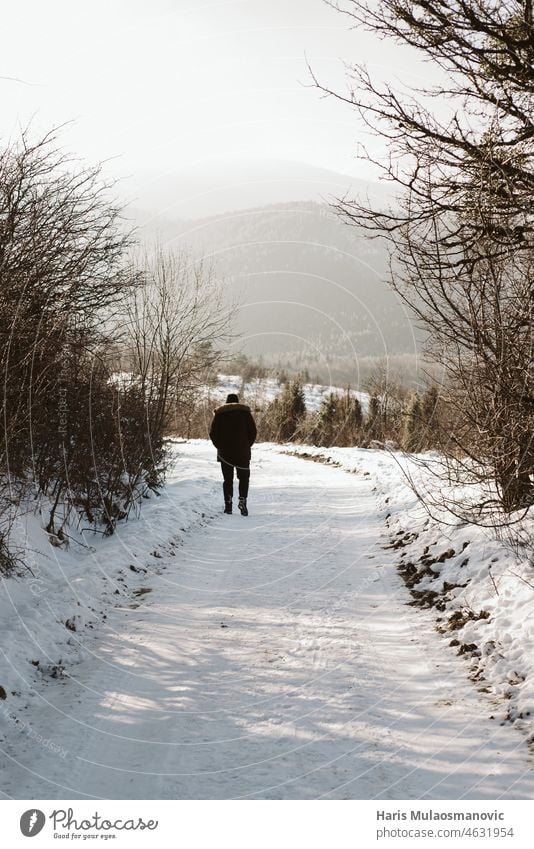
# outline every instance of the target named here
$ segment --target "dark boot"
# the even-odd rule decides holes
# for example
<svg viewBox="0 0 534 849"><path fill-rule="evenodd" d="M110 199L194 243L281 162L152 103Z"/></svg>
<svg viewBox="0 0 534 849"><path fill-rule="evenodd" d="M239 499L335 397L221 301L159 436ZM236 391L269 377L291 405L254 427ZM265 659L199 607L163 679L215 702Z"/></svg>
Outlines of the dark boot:
<svg viewBox="0 0 534 849"><path fill-rule="evenodd" d="M225 502L224 514L232 514L232 499L226 499Z"/></svg>
<svg viewBox="0 0 534 849"><path fill-rule="evenodd" d="M238 505L242 516L248 516L247 502L246 498L241 496L240 498L239 496L239 501Z"/></svg>

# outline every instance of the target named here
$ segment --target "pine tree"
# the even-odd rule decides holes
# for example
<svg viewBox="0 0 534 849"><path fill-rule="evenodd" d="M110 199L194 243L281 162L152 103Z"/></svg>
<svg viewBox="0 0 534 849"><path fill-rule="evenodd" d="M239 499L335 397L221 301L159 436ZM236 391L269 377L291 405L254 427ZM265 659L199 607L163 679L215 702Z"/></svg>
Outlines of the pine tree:
<svg viewBox="0 0 534 849"><path fill-rule="evenodd" d="M277 413L278 437L281 442L290 441L294 438L300 423L306 414L306 409L304 393L302 385L298 379L289 383L285 384L284 389L280 396L276 411Z"/></svg>
<svg viewBox="0 0 534 849"><path fill-rule="evenodd" d="M408 403L405 414L403 440L404 449L411 452L420 451L424 430L423 407L421 399L416 392L411 397Z"/></svg>
<svg viewBox="0 0 534 849"><path fill-rule="evenodd" d="M336 444L343 446L349 446L358 444L361 438L362 423L363 419L361 405L358 398L352 395L348 387L345 394L339 398L336 411Z"/></svg>
<svg viewBox="0 0 534 849"><path fill-rule="evenodd" d="M381 413L382 413L380 400L377 395L371 395L369 401L369 405L366 422L366 428L367 434L370 439L379 439L381 436Z"/></svg>
<svg viewBox="0 0 534 849"><path fill-rule="evenodd" d="M437 386L433 384L426 389L422 399L422 417L424 429L424 433L422 439L422 448L427 449L435 446L437 441L438 429L438 403L439 399Z"/></svg>
<svg viewBox="0 0 534 849"><path fill-rule="evenodd" d="M331 392L328 396L324 397L321 403L319 413L319 423L318 427L320 444L326 446L330 446L334 438L336 431L336 423L339 400L338 396Z"/></svg>
<svg viewBox="0 0 534 849"><path fill-rule="evenodd" d="M361 404L359 400L356 396L351 396L348 391L345 397L347 424L353 437L357 436L361 430L363 419Z"/></svg>

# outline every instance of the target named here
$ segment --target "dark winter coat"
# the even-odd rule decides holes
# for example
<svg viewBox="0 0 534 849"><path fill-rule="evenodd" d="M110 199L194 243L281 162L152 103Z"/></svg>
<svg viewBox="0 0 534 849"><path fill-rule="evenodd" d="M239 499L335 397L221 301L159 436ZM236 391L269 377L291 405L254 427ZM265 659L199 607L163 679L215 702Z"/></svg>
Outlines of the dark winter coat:
<svg viewBox="0 0 534 849"><path fill-rule="evenodd" d="M217 449L217 459L235 466L248 467L250 462L251 454L251 447L256 438L257 432L255 423L249 407L240 403L227 403L215 410L209 434L211 440Z"/></svg>

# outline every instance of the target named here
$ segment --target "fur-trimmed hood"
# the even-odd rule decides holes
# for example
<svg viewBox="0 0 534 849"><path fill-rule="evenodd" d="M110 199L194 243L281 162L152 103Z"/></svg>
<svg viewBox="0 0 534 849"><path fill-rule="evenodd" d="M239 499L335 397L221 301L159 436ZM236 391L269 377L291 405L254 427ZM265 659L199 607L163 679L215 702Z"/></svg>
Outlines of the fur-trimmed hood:
<svg viewBox="0 0 534 849"><path fill-rule="evenodd" d="M230 411L234 411L238 410L246 412L250 412L250 407L242 403L226 403L222 405L214 410L214 414L216 415L223 412Z"/></svg>

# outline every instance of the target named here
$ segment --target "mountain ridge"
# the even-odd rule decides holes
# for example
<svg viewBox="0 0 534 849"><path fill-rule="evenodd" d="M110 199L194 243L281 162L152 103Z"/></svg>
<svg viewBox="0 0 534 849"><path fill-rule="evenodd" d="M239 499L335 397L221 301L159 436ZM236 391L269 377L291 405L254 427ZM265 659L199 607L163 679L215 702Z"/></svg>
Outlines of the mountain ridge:
<svg viewBox="0 0 534 849"><path fill-rule="evenodd" d="M380 358L398 355L418 356L419 337L406 308L388 284L388 255L385 244L379 240L371 240L357 227L347 225L329 206L311 201L294 201L267 205L194 220L168 221L149 219L143 223L143 234L163 245L189 251L196 257L213 261L217 276L223 281L227 303L238 303L234 325L243 353L271 361L277 358L294 361L325 375L333 362L343 362L344 371L352 373L362 357Z"/></svg>
<svg viewBox="0 0 534 849"><path fill-rule="evenodd" d="M168 174L136 173L138 198L131 205L147 209L151 214L173 219L200 219L230 212L278 203L310 200L325 204L343 195L368 194L382 204L391 198L391 192L387 185L301 162L275 159L267 160L244 159L227 161L214 160Z"/></svg>

